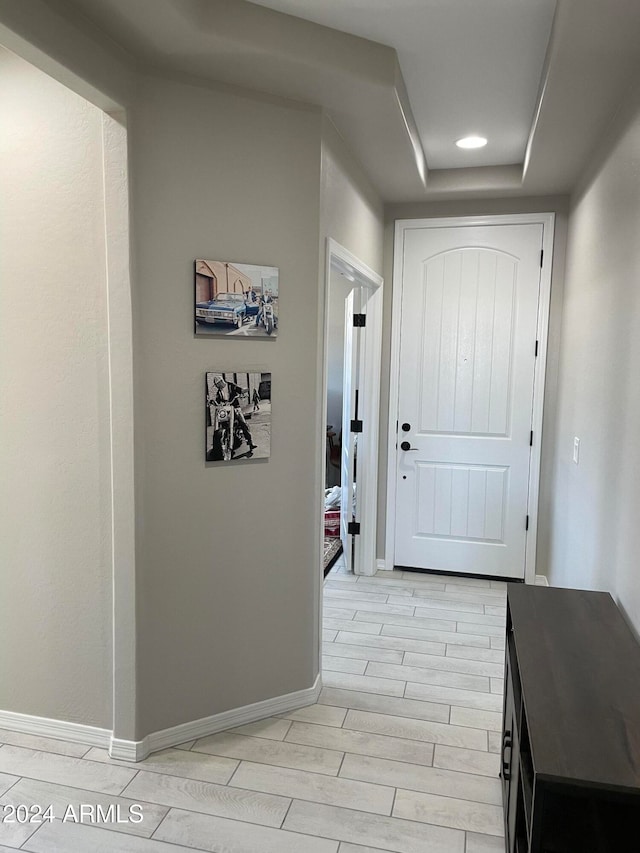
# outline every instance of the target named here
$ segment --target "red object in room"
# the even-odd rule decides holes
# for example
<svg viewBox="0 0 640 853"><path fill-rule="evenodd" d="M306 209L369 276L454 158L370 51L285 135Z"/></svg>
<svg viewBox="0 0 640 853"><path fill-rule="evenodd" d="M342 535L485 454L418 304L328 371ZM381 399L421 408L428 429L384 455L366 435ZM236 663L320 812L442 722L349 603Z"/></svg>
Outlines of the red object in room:
<svg viewBox="0 0 640 853"><path fill-rule="evenodd" d="M339 537L340 533L340 510L326 510L324 516L324 533L325 537Z"/></svg>

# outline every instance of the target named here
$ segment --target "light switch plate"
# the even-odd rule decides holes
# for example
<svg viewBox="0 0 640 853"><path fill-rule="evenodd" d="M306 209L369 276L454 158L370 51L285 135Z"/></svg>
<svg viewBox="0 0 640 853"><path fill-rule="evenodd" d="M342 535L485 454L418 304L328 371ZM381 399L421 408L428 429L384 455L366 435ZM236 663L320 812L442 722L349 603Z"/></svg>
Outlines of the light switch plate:
<svg viewBox="0 0 640 853"><path fill-rule="evenodd" d="M574 437L573 450L573 461L576 465L579 464L579 460L580 440L578 437Z"/></svg>

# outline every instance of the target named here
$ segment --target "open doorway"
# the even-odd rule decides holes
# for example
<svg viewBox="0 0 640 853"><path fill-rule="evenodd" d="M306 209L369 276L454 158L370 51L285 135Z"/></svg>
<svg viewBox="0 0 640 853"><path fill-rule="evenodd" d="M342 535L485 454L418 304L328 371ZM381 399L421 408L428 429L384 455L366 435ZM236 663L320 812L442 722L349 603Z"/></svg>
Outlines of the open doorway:
<svg viewBox="0 0 640 853"><path fill-rule="evenodd" d="M324 512L324 568L325 574L339 558L345 571L357 574L374 574L375 569L376 507L382 296L382 279L335 241L328 240L326 281L324 390L326 434Z"/></svg>

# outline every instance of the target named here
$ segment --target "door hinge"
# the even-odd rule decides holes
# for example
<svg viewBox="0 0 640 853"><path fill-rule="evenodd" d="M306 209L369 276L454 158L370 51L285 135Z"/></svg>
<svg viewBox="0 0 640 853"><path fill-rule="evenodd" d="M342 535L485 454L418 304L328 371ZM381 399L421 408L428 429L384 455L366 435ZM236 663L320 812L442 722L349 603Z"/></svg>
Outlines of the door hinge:
<svg viewBox="0 0 640 853"><path fill-rule="evenodd" d="M529 515L527 515L526 518L525 526L525 530L528 531L529 527Z"/></svg>
<svg viewBox="0 0 640 853"><path fill-rule="evenodd" d="M353 433L363 433L363 421L358 419L352 419L350 422L350 431Z"/></svg>
<svg viewBox="0 0 640 853"><path fill-rule="evenodd" d="M540 266L542 269L543 263L544 251L545 250L541 249L540 256Z"/></svg>
<svg viewBox="0 0 640 853"><path fill-rule="evenodd" d="M353 314L353 327L366 327L366 314Z"/></svg>
<svg viewBox="0 0 640 853"><path fill-rule="evenodd" d="M360 535L360 523L353 521L348 523L347 530L348 535Z"/></svg>
<svg viewBox="0 0 640 853"><path fill-rule="evenodd" d="M540 341L536 340L535 345L535 357L538 357L539 342Z"/></svg>
<svg viewBox="0 0 640 853"><path fill-rule="evenodd" d="M533 438L534 434L533 430L531 430L530 435L530 447L534 446L533 445Z"/></svg>

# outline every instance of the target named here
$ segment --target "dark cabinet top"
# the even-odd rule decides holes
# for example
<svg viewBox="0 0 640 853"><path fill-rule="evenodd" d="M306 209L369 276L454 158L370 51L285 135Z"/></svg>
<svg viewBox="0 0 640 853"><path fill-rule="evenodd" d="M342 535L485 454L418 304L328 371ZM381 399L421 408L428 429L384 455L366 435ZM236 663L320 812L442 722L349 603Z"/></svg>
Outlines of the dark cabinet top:
<svg viewBox="0 0 640 853"><path fill-rule="evenodd" d="M550 781L563 781L578 785L603 787L622 792L640 793L640 647L609 593L508 584L508 604L535 774Z"/></svg>

